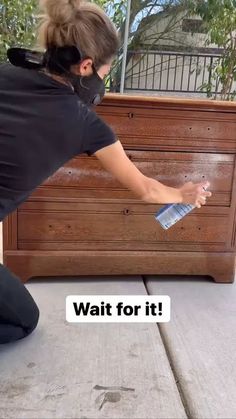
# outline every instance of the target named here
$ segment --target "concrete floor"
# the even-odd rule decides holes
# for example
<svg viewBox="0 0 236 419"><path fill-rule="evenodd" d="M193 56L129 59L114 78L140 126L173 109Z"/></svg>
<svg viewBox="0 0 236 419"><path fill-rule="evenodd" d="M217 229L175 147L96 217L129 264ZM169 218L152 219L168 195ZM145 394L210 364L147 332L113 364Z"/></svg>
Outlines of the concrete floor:
<svg viewBox="0 0 236 419"><path fill-rule="evenodd" d="M41 309L40 321L36 330L27 338L12 344L0 345L0 419L27 419L76 418L83 419L103 418L130 419L180 419L189 418L216 419L236 419L236 284L217 284L209 278L155 277L110 277L85 278L33 279L26 285ZM75 324L67 323L65 316L65 297L72 294L79 295L87 294L126 295L169 295L171 299L171 319L169 323L109 323Z"/></svg>

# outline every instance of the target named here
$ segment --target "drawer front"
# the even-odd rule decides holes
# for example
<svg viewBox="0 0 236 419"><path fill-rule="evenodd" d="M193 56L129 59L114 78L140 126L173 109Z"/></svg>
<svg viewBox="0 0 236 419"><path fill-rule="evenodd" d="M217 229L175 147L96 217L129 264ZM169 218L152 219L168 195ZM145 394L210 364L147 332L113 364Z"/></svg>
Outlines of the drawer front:
<svg viewBox="0 0 236 419"><path fill-rule="evenodd" d="M131 146L139 146L156 148L160 149L208 151L223 151L236 152L236 140L235 136L236 128L236 123L235 114L231 113L227 114L220 112L210 112L197 110L189 110L157 109L153 108L145 109L130 107L114 107L104 105L97 110L106 123L111 126L124 145Z"/></svg>
<svg viewBox="0 0 236 419"><path fill-rule="evenodd" d="M82 201L77 203L33 202L26 202L18 208L18 249L71 250L100 250L104 249L115 250L197 250L201 251L225 249L230 232L229 221L229 208L207 208L196 209L169 230L164 230L154 218L155 212L161 207L147 204L129 204L125 205L120 203L87 203Z"/></svg>
<svg viewBox="0 0 236 419"><path fill-rule="evenodd" d="M213 194L212 198L208 200L208 205L229 206L231 202L231 196L234 173L235 156L228 154L192 153L181 153L138 151L126 150L127 155L140 171L147 176L155 179L169 186L177 187L183 185L186 181L200 182L206 179L210 181ZM52 176L47 179L42 186L35 191L31 197L44 196L60 196L70 198L75 198L124 199L135 198L134 194L125 188L109 173L103 169L99 161L95 158L85 156L81 156L73 159L61 168Z"/></svg>

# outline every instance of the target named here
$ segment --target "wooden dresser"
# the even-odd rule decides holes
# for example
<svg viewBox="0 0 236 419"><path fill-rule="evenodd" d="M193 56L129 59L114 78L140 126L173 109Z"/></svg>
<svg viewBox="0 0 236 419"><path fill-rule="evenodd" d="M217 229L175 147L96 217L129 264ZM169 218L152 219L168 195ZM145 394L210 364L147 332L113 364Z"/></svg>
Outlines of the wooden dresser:
<svg viewBox="0 0 236 419"><path fill-rule="evenodd" d="M209 275L217 282L233 282L235 270L236 172L235 166L236 146L236 103L119 95L108 95L96 111L115 131L131 160L145 175L155 178L169 186L179 186L188 181L199 182L205 179L210 181L213 194L206 206L195 210L167 231L163 230L153 216L162 205L148 204L139 200L103 169L96 157L89 157L85 154L75 157L35 190L31 197L3 221L3 259L5 264L24 281L33 276L116 275L166 274Z"/></svg>

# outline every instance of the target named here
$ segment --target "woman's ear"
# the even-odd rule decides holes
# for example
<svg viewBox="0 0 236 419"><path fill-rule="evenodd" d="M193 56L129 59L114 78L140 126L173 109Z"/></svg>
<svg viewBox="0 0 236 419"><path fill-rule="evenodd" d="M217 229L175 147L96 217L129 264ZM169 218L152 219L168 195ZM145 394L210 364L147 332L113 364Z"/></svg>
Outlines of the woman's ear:
<svg viewBox="0 0 236 419"><path fill-rule="evenodd" d="M93 73L92 64L93 64L92 59L88 58L86 59L84 59L81 63L72 65L71 68L71 70L74 74L84 76L88 76L92 74Z"/></svg>

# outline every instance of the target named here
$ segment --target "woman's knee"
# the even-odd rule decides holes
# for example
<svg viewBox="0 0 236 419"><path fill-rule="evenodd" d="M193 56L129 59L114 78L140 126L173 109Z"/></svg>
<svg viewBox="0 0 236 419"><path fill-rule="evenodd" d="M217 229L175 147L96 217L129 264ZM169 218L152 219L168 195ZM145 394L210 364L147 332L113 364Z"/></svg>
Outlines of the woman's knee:
<svg viewBox="0 0 236 419"><path fill-rule="evenodd" d="M31 294L23 283L6 267L0 264L0 331L3 339L11 341L20 339L30 334L37 326L39 319L39 309Z"/></svg>
<svg viewBox="0 0 236 419"><path fill-rule="evenodd" d="M25 309L27 313L27 319L26 321L22 321L21 327L22 333L22 335L19 339L26 337L32 333L38 324L40 313L39 308L31 296L30 304L26 305L25 308Z"/></svg>
<svg viewBox="0 0 236 419"><path fill-rule="evenodd" d="M29 334L35 329L38 324L40 313L39 309L37 305L34 300L33 301L31 304L29 311L29 319L26 329L27 334Z"/></svg>
<svg viewBox="0 0 236 419"><path fill-rule="evenodd" d="M28 315L28 319L27 323L17 324L8 319L0 317L0 344L11 343L24 338L31 334L36 327L38 323L39 317L39 310L35 302L31 302L30 307L26 307Z"/></svg>
<svg viewBox="0 0 236 419"><path fill-rule="evenodd" d="M8 297L4 302L2 301L0 309L0 318L5 324L14 325L17 327L21 328L23 335L22 337L26 336L32 332L36 327L38 323L40 314L39 309L34 299L24 284L22 284L18 278L11 278L14 280L8 284L6 293Z"/></svg>

